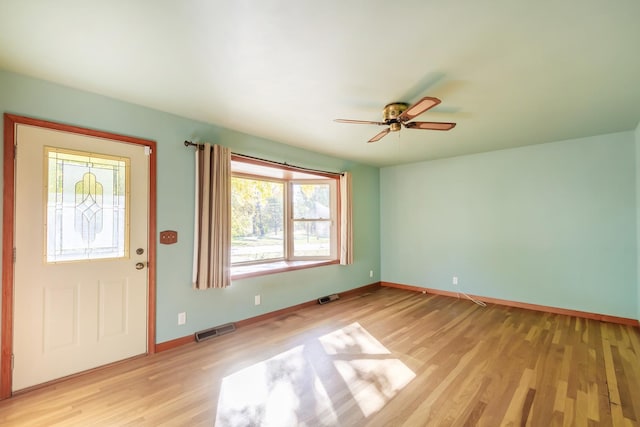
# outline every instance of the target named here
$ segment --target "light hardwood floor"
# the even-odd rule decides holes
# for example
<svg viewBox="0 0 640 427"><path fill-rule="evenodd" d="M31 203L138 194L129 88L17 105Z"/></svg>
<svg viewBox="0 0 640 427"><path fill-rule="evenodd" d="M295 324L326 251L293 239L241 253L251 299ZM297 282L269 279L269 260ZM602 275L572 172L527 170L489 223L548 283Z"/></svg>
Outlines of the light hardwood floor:
<svg viewBox="0 0 640 427"><path fill-rule="evenodd" d="M493 305L484 308L462 299L421 294L392 288L382 288L368 294L308 308L238 329L231 334L124 363L32 391L0 402L0 426L119 426L123 425L230 426L467 426L525 425L530 426L640 426L640 330L633 327Z"/></svg>

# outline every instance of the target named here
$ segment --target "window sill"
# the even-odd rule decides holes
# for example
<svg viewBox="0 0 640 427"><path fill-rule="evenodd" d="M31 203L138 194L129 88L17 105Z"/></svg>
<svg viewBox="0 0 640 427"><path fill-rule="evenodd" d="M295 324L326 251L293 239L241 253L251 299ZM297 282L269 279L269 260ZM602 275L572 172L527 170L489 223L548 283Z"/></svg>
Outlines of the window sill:
<svg viewBox="0 0 640 427"><path fill-rule="evenodd" d="M318 267L328 265L339 264L339 260L322 260L320 261L314 260L312 261L279 261L267 263L236 266L232 266L231 271L231 280L240 279L290 271Z"/></svg>

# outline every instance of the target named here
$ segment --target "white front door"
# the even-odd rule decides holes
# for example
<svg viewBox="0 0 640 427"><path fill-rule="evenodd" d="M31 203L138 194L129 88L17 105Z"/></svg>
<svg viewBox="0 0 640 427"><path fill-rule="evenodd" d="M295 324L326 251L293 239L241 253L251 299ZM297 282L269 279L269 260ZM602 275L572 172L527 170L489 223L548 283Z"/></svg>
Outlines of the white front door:
<svg viewBox="0 0 640 427"><path fill-rule="evenodd" d="M12 387L15 391L147 352L147 273L149 162L143 146L22 124L18 124L16 130L17 152L16 164L14 305L13 349L14 359Z"/></svg>

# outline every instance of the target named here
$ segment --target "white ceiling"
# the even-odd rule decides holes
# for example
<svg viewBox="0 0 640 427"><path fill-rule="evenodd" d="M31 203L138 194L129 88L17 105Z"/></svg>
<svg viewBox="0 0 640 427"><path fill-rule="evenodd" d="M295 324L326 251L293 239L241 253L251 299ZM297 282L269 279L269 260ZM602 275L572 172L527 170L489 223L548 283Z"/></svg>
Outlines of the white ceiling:
<svg viewBox="0 0 640 427"><path fill-rule="evenodd" d="M634 129L640 119L640 0L508 0L430 1L329 0L317 1L287 0L222 1L212 0L39 0L0 0L0 68L6 69L330 155L381 166ZM382 108L389 102L414 102L424 96L440 97L443 103L416 119L428 121L456 121L459 126L448 132L404 129L370 145L365 142L384 128L332 122L336 118L380 121Z"/></svg>

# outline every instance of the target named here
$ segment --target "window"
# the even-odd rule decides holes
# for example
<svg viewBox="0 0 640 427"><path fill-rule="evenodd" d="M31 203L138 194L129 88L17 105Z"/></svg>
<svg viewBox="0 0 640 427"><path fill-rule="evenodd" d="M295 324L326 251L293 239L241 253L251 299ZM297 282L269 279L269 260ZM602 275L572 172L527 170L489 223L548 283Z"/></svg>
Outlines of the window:
<svg viewBox="0 0 640 427"><path fill-rule="evenodd" d="M336 204L332 197L332 193L335 197L335 182L328 183L317 181L292 181L289 185L292 202L291 208L292 212L291 218L293 235L292 244L292 252L293 258L323 257L329 259L332 255L332 249L331 244L333 231L332 227L336 215L331 213L331 207ZM332 192L332 183L334 188Z"/></svg>
<svg viewBox="0 0 640 427"><path fill-rule="evenodd" d="M128 257L128 229L129 169L130 159L56 148L45 147L46 187L46 239L45 259L48 263Z"/></svg>
<svg viewBox="0 0 640 427"><path fill-rule="evenodd" d="M231 263L265 261L284 258L284 202L285 186L283 182L274 181L249 177L232 176L232 240Z"/></svg>
<svg viewBox="0 0 640 427"><path fill-rule="evenodd" d="M231 166L232 170L231 192L232 202L232 231L231 262L234 267L255 265L274 264L284 268L306 263L334 261L338 260L338 175L308 172L233 155Z"/></svg>

